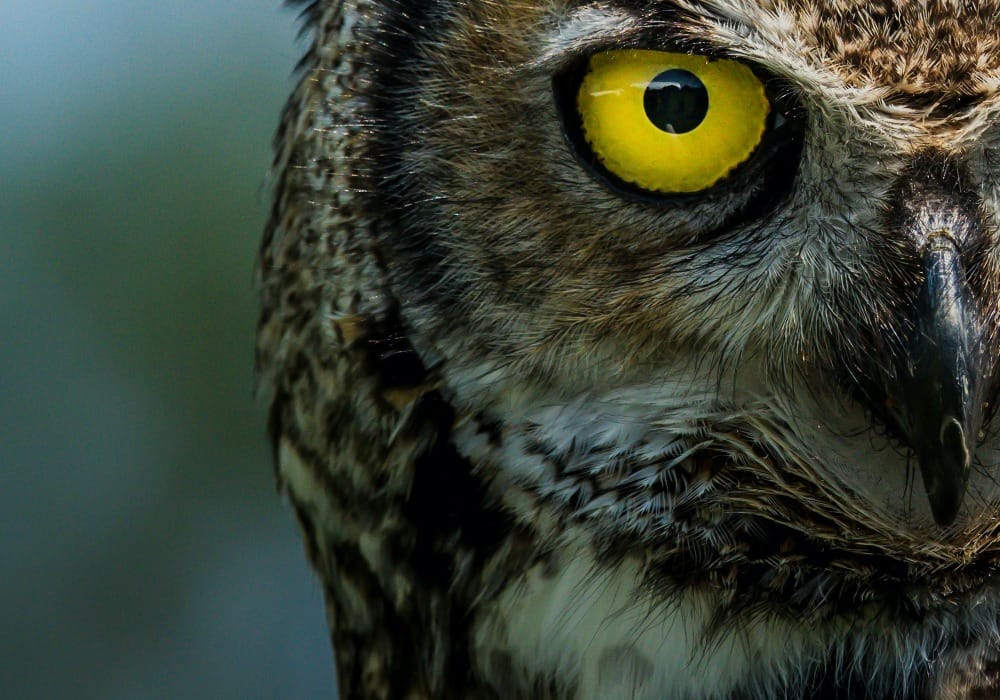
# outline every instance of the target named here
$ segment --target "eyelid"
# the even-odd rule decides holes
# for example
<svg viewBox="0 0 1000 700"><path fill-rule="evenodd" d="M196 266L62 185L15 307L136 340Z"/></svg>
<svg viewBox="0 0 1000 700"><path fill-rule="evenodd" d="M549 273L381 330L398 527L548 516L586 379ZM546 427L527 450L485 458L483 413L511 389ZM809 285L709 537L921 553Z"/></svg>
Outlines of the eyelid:
<svg viewBox="0 0 1000 700"><path fill-rule="evenodd" d="M752 36L751 25L745 24L745 19L729 15L722 17L705 8L690 7L683 10L670 6L654 11L642 12L595 3L573 9L564 15L553 14L552 29L541 37L537 58L532 62L534 68L547 70L550 74L564 70L572 63L588 55L619 49L641 49L703 55L715 58L752 62L753 58L747 55L747 37Z"/></svg>
<svg viewBox="0 0 1000 700"><path fill-rule="evenodd" d="M541 51L535 65L553 72L560 72L583 57L591 54L631 45L644 27L639 17L620 8L610 9L603 6L587 6L574 10L569 17L560 21L555 32L548 34L543 41Z"/></svg>

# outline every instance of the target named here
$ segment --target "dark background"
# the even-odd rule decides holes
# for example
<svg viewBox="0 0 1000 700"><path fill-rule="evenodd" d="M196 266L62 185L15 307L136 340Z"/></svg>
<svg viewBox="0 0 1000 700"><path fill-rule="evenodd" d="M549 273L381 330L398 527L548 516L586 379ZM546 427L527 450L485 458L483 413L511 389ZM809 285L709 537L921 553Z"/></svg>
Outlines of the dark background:
<svg viewBox="0 0 1000 700"><path fill-rule="evenodd" d="M276 0L8 0L0 4L0 487L0 694L5 698L311 698L332 696L334 684L319 588L308 570L291 514L275 491L261 405L253 399L252 354L255 314L252 268L266 213L270 140L300 52L295 15Z"/></svg>

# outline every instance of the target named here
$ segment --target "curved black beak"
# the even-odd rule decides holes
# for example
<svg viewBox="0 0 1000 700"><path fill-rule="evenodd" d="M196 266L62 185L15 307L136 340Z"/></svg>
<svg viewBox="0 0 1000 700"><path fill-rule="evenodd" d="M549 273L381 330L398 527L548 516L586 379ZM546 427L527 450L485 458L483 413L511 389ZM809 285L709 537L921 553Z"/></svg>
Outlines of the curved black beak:
<svg viewBox="0 0 1000 700"><path fill-rule="evenodd" d="M989 418L987 403L998 389L1000 365L991 348L1000 334L997 327L995 269L988 254L993 243L982 218L982 203L978 192L967 185L972 180L951 154L933 150L916 154L908 167L901 171L892 195L893 205L885 222L886 235L877 237L876 311L857 325L858 336L845 340L856 355L845 359L846 378L858 397L891 435L909 448L918 465L933 518L941 528L953 524L961 511L984 421ZM871 339L872 354L855 351L867 337Z"/></svg>
<svg viewBox="0 0 1000 700"><path fill-rule="evenodd" d="M935 521L944 527L955 520L963 501L982 418L982 402L980 398L981 325L967 282L958 242L950 229L940 229L927 234L922 252L924 279L915 310L914 334L909 343L905 370L900 378L902 406L910 444L917 460Z"/></svg>

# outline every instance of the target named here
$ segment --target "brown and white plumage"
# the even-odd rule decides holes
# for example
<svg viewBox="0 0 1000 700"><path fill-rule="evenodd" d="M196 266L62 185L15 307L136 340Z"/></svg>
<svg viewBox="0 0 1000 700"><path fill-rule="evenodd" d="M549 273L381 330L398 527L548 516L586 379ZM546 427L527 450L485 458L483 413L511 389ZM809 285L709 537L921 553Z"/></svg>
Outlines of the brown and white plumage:
<svg viewBox="0 0 1000 700"><path fill-rule="evenodd" d="M258 366L269 398L279 480L298 514L311 561L323 582L343 698L639 698L988 697L998 682L1000 531L999 440L991 424L1000 325L1000 262L998 258L1000 58L994 3L705 0L670 2L319 0L305 9L312 42L278 134L274 209L261 252ZM723 193L660 205L622 195L581 166L566 140L557 83L583 55L622 46L679 50L738 58L772 74L797 129L780 162L763 161ZM956 242L980 352L975 410L982 414L965 498L952 524L929 504L918 468L924 395L906 379L923 360L918 309L927 287L922 244L906 232L945 230Z"/></svg>

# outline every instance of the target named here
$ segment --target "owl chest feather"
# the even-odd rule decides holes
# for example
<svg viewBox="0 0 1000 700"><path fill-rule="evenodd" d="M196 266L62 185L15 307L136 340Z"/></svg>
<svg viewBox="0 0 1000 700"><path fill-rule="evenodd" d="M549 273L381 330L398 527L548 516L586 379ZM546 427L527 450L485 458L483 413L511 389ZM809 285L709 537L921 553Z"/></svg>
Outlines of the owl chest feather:
<svg viewBox="0 0 1000 700"><path fill-rule="evenodd" d="M728 697L751 687L758 672L762 689L766 686L764 668L789 664L789 657L798 657L812 645L780 622L748 626L735 633L713 638L711 604L699 595L681 595L665 603L651 596L642 583L646 576L641 559L628 557L610 567L598 563L584 533L584 544L578 548L566 541L557 564L551 561L528 570L480 614L474 638L485 674L512 687L507 697L529 697L533 682L540 678L556 678L566 697L581 700L612 698L658 699ZM494 665L497 658L504 659L506 676ZM566 540L580 538L581 532L566 532Z"/></svg>
<svg viewBox="0 0 1000 700"><path fill-rule="evenodd" d="M542 679L554 679L567 698L796 698L837 697L903 698L946 697L962 683L963 670L995 664L989 645L969 647L961 640L970 628L989 640L998 612L987 594L964 599L965 615L926 609L919 624L908 612L888 612L891 605L920 606L920 596L892 602L861 578L829 576L829 553L821 553L823 565L811 569L807 555L792 555L788 543L774 542L773 554L758 554L770 567L762 574L726 545L742 532L740 523L713 514L691 515L688 503L713 501L713 481L698 453L710 440L705 432L647 422L618 395L615 399L558 406L550 400L524 414L513 408L515 422L488 436L477 419L460 422L452 436L458 448L489 480L498 499L531 535L537 557L522 570L506 570L504 586L477 610L472 635L479 671L507 697L532 697ZM861 572L870 566L862 554L844 553L843 567ZM690 557L691 540L701 541L699 557ZM920 586L900 581L899 590ZM827 603L807 597L811 589ZM973 682L987 684L985 672ZM658 416L671 413L661 405Z"/></svg>

